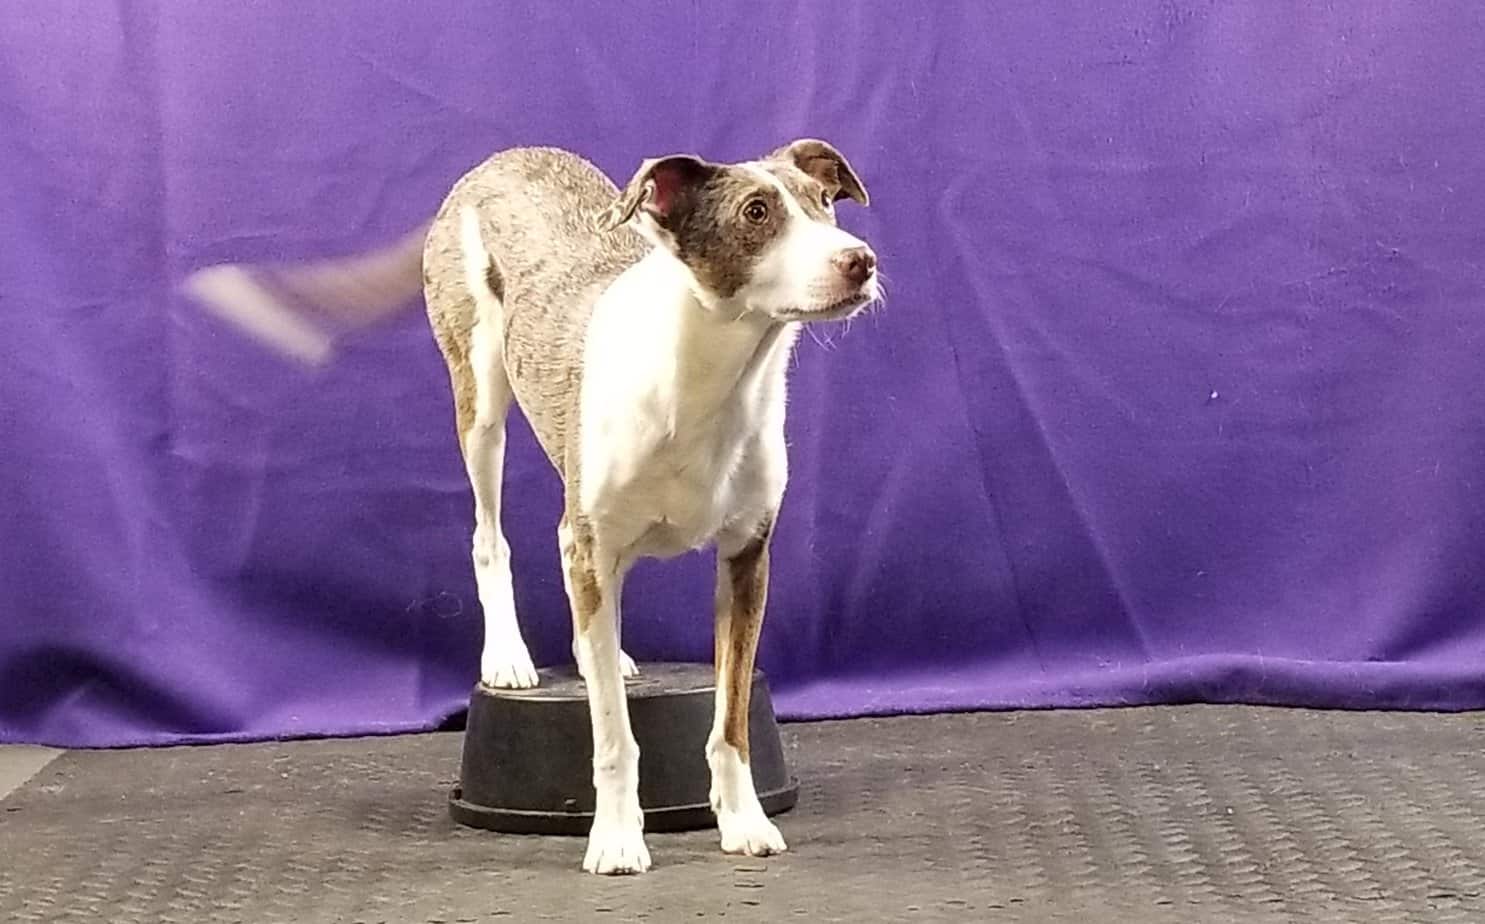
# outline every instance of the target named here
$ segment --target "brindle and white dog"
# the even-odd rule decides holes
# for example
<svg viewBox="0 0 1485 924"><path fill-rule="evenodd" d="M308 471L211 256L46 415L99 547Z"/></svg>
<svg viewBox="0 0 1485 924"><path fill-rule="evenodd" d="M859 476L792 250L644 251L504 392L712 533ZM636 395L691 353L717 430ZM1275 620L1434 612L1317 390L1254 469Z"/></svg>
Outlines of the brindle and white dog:
<svg viewBox="0 0 1485 924"><path fill-rule="evenodd" d="M579 667L586 679L592 719L596 812L583 868L605 874L642 872L650 866L637 787L638 749L629 723L623 677L636 669L619 645L621 585L630 566L641 557L670 557L714 543L719 551L715 601L717 696L707 755L712 776L711 797L724 851L762 856L784 850L786 844L759 804L749 768L748 700L768 581L769 541L786 483L785 373L801 323L846 318L879 298L875 255L864 243L836 226L833 204L847 197L866 205L868 193L842 154L825 142L801 139L758 161L724 165L682 155L645 161L623 191L577 155L546 147L499 152L456 183L428 232L423 263L426 307L452 378L458 431L476 501L474 560L485 628L481 681L495 687L530 687L539 680L516 620L507 543L499 522L506 411L516 399L565 485L565 508L558 531Z"/></svg>

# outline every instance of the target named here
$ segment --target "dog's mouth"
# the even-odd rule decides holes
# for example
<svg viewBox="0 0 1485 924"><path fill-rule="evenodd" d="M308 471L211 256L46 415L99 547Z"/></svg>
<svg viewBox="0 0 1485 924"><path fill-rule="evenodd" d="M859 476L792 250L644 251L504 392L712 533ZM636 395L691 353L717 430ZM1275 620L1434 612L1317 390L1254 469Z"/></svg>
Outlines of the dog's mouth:
<svg viewBox="0 0 1485 924"><path fill-rule="evenodd" d="M775 312L776 320L790 322L822 322L846 319L878 298L875 288L869 289L864 288L846 296L822 305L799 309L786 309Z"/></svg>

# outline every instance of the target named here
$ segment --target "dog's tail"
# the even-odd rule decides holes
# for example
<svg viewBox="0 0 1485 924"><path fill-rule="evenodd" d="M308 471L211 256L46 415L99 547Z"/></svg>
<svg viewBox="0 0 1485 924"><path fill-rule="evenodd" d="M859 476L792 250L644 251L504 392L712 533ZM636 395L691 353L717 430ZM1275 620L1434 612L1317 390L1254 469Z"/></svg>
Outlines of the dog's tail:
<svg viewBox="0 0 1485 924"><path fill-rule="evenodd" d="M182 290L209 311L280 354L311 365L323 364L332 354L337 335L371 325L410 306L422 291L422 253L429 225L424 225L390 244L362 254L290 265L234 263L211 266L195 271L182 281Z"/></svg>

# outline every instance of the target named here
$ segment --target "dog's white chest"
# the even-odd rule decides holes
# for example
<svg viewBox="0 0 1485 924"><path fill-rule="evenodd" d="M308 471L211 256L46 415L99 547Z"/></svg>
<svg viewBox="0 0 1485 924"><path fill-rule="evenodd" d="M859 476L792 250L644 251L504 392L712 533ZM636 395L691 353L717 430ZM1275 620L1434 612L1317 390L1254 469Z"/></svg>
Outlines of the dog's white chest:
<svg viewBox="0 0 1485 924"><path fill-rule="evenodd" d="M706 544L734 517L762 504L755 473L768 464L760 457L756 435L759 408L734 407L705 419L688 418L683 407L671 409L670 402L662 400L631 405L625 412L616 408L598 440L584 440L585 454L582 461L584 506L616 525L635 555L669 557Z"/></svg>
<svg viewBox="0 0 1485 924"><path fill-rule="evenodd" d="M747 495L746 484L735 477L740 469L755 461L745 458L747 443L742 432L726 432L719 426L707 438L689 447L672 444L656 453L652 460L653 467L641 478L640 493L653 496L655 501L653 520L643 546L654 548L644 554L669 555L704 544L720 530L731 514L757 504Z"/></svg>
<svg viewBox="0 0 1485 924"><path fill-rule="evenodd" d="M771 361L776 338L764 339L757 329L698 316L696 306L656 303L652 294L659 286L643 285L647 272L664 271L663 263L622 280L597 304L589 333L583 382L579 468L581 505L635 556L669 557L709 543L730 522L764 510L777 501L785 477L782 438L783 402L782 365Z"/></svg>

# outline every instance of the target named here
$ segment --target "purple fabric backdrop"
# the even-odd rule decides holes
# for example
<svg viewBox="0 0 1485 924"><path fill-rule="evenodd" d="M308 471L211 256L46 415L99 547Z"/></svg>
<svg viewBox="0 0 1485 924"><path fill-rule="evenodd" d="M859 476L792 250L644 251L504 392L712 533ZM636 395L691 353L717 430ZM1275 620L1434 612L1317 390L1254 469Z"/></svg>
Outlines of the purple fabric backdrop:
<svg viewBox="0 0 1485 924"><path fill-rule="evenodd" d="M313 370L275 354L175 292L187 271L222 260L292 260L360 252L415 228L462 172L502 145L558 143L625 177L642 157L680 150L739 159L801 134L829 137L855 161L876 204L843 217L878 248L893 296L882 314L803 344L792 383L792 482L776 543L775 582L762 652L785 715L1192 700L1441 708L1485 706L1485 328L1480 274L1485 253L1485 33L1473 2L1268 5L1212 2L671 4L545 3L129 3L34 0L5 6L0 42L0 739L86 745L420 729L459 709L475 676L480 626L467 551L472 507L454 442L447 381L418 306L341 338L332 362ZM569 633L555 560L558 483L521 427L506 492L519 602L539 661L565 659ZM643 566L629 587L625 644L642 659L710 656L709 561Z"/></svg>

